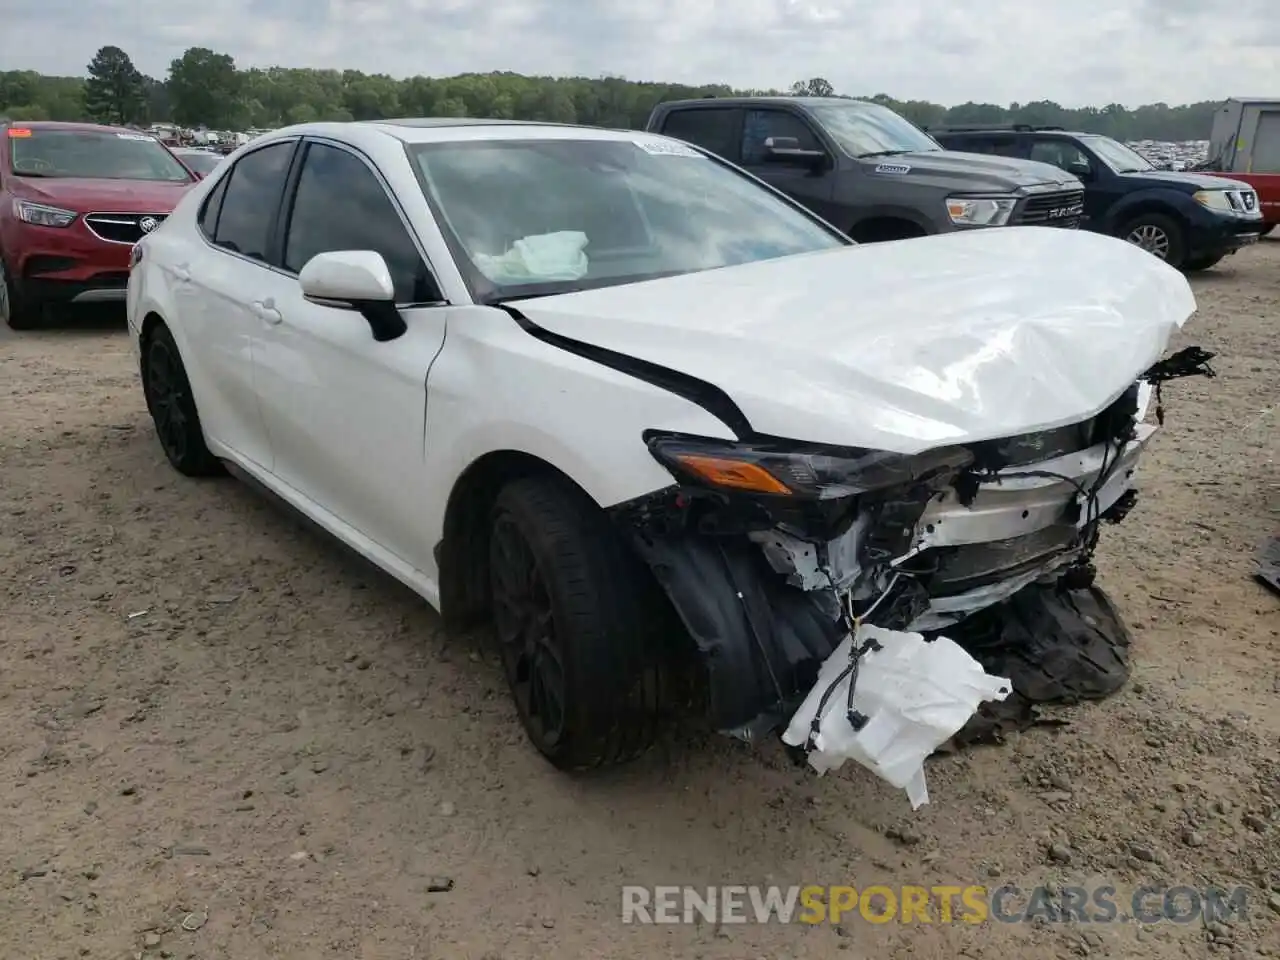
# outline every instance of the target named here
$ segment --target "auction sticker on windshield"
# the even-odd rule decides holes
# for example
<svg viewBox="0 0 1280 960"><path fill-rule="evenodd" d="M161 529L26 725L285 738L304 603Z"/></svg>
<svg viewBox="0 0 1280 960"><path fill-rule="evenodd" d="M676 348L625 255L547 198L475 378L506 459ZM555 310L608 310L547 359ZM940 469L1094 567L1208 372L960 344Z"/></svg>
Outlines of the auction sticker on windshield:
<svg viewBox="0 0 1280 960"><path fill-rule="evenodd" d="M661 141L646 141L636 140L636 145L650 154L672 156L700 158L704 156L693 148L682 143Z"/></svg>
<svg viewBox="0 0 1280 960"><path fill-rule="evenodd" d="M27 128L9 128L7 132L8 138L30 138L32 135L32 131Z"/></svg>
<svg viewBox="0 0 1280 960"><path fill-rule="evenodd" d="M155 139L150 136L142 134L126 133L117 133L116 135L119 139L139 141L151 141Z"/></svg>

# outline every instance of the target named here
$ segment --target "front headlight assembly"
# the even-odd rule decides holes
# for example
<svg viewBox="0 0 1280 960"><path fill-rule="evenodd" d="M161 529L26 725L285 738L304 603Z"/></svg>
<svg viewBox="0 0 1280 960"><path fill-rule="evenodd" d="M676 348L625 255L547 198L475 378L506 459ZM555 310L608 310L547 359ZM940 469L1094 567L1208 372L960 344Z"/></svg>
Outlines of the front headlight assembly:
<svg viewBox="0 0 1280 960"><path fill-rule="evenodd" d="M948 213L953 224L964 226L1003 226L1007 224L1017 204L1017 198L1004 196L992 196L990 197L949 197L946 202Z"/></svg>
<svg viewBox="0 0 1280 960"><path fill-rule="evenodd" d="M69 226L79 217L76 212L23 200L14 200L13 207L15 215L24 222L34 225L60 228Z"/></svg>
<svg viewBox="0 0 1280 960"><path fill-rule="evenodd" d="M972 453L961 448L943 448L912 456L857 448L824 448L811 445L764 442L741 443L663 433L646 438L650 452L678 481L731 493L749 494L794 500L827 501L910 484L942 474L950 474L974 462Z"/></svg>

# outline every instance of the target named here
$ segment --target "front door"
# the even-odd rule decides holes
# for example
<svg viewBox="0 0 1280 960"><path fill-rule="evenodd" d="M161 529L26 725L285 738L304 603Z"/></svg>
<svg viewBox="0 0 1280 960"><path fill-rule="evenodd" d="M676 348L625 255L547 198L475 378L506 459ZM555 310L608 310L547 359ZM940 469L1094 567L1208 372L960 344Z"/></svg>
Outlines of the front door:
<svg viewBox="0 0 1280 960"><path fill-rule="evenodd" d="M426 380L429 367L443 345L448 307L441 304L439 290L395 202L370 163L343 146L317 140L306 144L293 201L286 200L282 270L254 306L262 329L257 361L258 388L274 457L274 473L279 479L404 563L419 570L431 569L430 544L419 542L415 520L423 504ZM303 297L295 275L316 254L342 250L374 250L387 260L408 331L390 342L375 342L365 318L356 311L312 303Z"/></svg>
<svg viewBox="0 0 1280 960"><path fill-rule="evenodd" d="M765 143L770 138L795 138L800 149L825 151L831 161L831 153L806 119L793 112L778 108L752 108L745 111L742 134L741 165L753 174L801 203L821 217L839 226L839 216L832 204L835 176L829 164L818 166L767 161Z"/></svg>

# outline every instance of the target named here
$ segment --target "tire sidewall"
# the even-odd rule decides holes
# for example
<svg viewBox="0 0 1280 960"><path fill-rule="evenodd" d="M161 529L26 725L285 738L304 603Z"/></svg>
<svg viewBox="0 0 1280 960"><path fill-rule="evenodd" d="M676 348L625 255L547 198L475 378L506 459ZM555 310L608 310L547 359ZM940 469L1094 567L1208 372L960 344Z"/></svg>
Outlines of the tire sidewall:
<svg viewBox="0 0 1280 960"><path fill-rule="evenodd" d="M1153 212L1141 214L1128 220L1120 232L1120 239L1129 242L1128 238L1136 230L1145 225L1154 226L1164 232L1169 241L1168 255L1162 261L1180 269L1187 259L1187 230L1178 220L1167 214Z"/></svg>

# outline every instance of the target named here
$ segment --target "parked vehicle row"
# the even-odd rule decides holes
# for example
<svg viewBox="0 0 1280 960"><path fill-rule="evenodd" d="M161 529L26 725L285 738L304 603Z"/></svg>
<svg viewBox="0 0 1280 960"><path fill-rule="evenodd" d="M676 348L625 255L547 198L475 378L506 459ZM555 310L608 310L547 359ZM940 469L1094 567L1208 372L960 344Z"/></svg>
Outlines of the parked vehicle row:
<svg viewBox="0 0 1280 960"><path fill-rule="evenodd" d="M492 621L519 716L533 744L558 766L575 769L623 760L645 749L664 714L674 662L700 663L714 727L749 740L782 728L816 684L820 667L863 620L891 630L936 630L958 623L1037 583L1088 586L1099 530L1131 507L1134 471L1156 427L1141 422L1152 392L1145 374L1196 305L1185 277L1137 247L1084 231L1007 226L862 247L799 203L708 150L653 133L471 120L296 125L258 139L185 193L168 220L133 245L126 311L145 398L163 451L177 472L198 477L232 465L419 593L453 625ZM1027 209L1054 168L1000 160L1001 217ZM966 219L961 197L948 194L951 223ZM830 146L827 171L845 165Z"/></svg>
<svg viewBox="0 0 1280 960"><path fill-rule="evenodd" d="M1125 239L1174 266L1191 271L1206 269L1257 239L1266 229L1258 196L1248 183L1194 174L1160 171L1131 149L1107 137L1025 126L950 127L924 132L881 105L842 98L755 97L660 103L649 118L648 129L692 142L742 166L799 201L861 242L893 240L955 231L1030 224L1091 230Z"/></svg>

